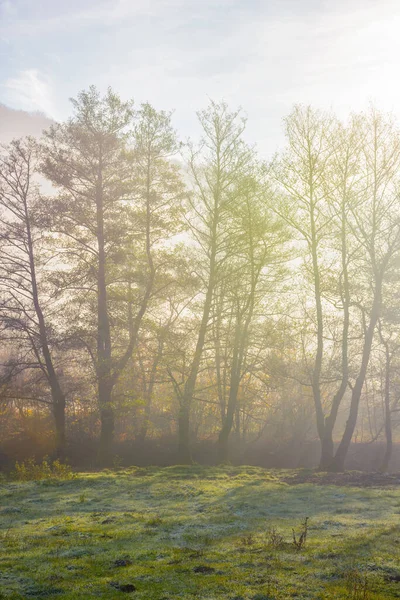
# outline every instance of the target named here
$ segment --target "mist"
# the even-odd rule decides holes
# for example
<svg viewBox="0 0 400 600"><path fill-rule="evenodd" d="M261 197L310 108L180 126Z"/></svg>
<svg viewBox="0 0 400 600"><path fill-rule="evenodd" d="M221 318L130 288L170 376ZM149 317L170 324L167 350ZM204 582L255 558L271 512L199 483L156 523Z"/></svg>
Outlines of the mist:
<svg viewBox="0 0 400 600"><path fill-rule="evenodd" d="M373 3L256 2L186 3L177 1L72 3L70 10L45 2L38 8L20 0L0 2L0 47L6 59L0 67L0 540L0 598L107 598L264 600L292 598L374 600L397 597L399 580L398 519L400 472L400 134L397 74L399 8L395 2Z"/></svg>

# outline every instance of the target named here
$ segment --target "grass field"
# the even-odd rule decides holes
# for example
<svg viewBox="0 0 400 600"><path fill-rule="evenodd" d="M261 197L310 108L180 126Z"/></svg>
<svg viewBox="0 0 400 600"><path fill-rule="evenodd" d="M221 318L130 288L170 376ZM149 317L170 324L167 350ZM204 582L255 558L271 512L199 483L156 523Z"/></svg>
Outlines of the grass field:
<svg viewBox="0 0 400 600"><path fill-rule="evenodd" d="M356 600L400 598L400 487L378 489L308 483L289 485L286 473L247 467L212 468L196 466L121 470L79 475L73 480L2 483L0 491L0 598L54 598L67 600L93 598L134 598L139 600L208 599L351 599ZM306 542L301 549L293 544L293 528L298 542L306 516L310 519Z"/></svg>

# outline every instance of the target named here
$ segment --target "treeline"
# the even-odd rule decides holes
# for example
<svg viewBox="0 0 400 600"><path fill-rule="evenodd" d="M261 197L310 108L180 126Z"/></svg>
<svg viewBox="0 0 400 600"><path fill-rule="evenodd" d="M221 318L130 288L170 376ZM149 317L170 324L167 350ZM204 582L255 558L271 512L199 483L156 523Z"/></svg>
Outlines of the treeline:
<svg viewBox="0 0 400 600"><path fill-rule="evenodd" d="M176 462L190 463L194 443L207 441L216 448L215 460L223 462L264 438L278 454L286 446L319 439L321 469L343 471L351 440L386 442L380 468L388 470L399 414L400 237L400 133L394 121L372 109L343 123L333 115L297 106L285 121L287 148L265 164L243 138L246 122L241 111L232 111L223 103L213 103L197 114L202 134L198 143L180 141L171 124L171 114L144 104L137 108L110 90L103 98L93 86L73 100L73 117L53 126L39 140L21 139L2 149L0 157L0 223L1 447L31 435L63 459L85 439L96 439L96 464L111 464L117 443L132 441L135 448L148 448L149 440L176 439Z"/></svg>

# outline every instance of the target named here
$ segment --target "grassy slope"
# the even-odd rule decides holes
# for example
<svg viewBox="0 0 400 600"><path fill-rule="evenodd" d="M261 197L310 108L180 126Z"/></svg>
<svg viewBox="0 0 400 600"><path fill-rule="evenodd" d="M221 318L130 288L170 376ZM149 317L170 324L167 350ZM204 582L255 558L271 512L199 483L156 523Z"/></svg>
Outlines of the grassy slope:
<svg viewBox="0 0 400 600"><path fill-rule="evenodd" d="M305 598L314 599L365 598L356 594L357 578L367 576L368 599L400 598L400 582L390 581L400 574L400 489L366 489L308 484L290 486L279 480L279 473L248 467L237 468L171 467L162 469L152 468L82 475L71 481L12 483L1 485L0 493L0 598L57 598L61 599L112 598L162 599L193 598L211 599L224 598L267 599ZM306 547L298 552L291 543L292 527L298 531L305 516L311 517ZM273 548L268 530L274 526L286 541L280 548ZM120 585L130 583L137 588L131 595L117 590L110 582ZM197 566L210 567L215 570L207 574L193 572ZM114 561L128 557L132 564L115 566Z"/></svg>

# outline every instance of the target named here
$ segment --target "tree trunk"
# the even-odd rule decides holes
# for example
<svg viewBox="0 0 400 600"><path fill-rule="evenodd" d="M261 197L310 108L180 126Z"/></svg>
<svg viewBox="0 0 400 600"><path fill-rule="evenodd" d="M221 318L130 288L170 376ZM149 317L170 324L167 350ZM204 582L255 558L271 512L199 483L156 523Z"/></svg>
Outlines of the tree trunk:
<svg viewBox="0 0 400 600"><path fill-rule="evenodd" d="M232 428L233 419L228 416L226 417L224 425L221 430L219 434L218 441L218 462L221 464L228 462L229 452L228 444L229 438L230 433Z"/></svg>
<svg viewBox="0 0 400 600"><path fill-rule="evenodd" d="M192 459L190 443L190 411L188 406L182 405L180 409L178 420L178 464L188 465L193 463Z"/></svg>
<svg viewBox="0 0 400 600"><path fill-rule="evenodd" d="M328 470L333 460L334 454L334 444L332 434L332 429L325 426L324 434L321 440L321 454L319 466L319 470L324 471Z"/></svg>
<svg viewBox="0 0 400 600"><path fill-rule="evenodd" d="M350 444L353 436L357 421L359 404L368 366L375 329L380 315L381 297L381 283L378 281L374 296L374 302L371 311L369 324L366 332L362 356L361 368L352 392L349 415L342 438L333 460L329 466L329 471L336 472L343 472L345 467L345 461Z"/></svg>
<svg viewBox="0 0 400 600"><path fill-rule="evenodd" d="M96 209L97 231L98 257L97 290L97 362L98 396L101 424L99 452L99 460L101 464L109 463L114 429L114 412L111 402L112 387L111 382L112 373L111 358L111 338L108 311L106 276L106 260L104 228L103 186L102 181L102 159L100 155L98 171L98 177L96 189Z"/></svg>
<svg viewBox="0 0 400 600"><path fill-rule="evenodd" d="M113 408L111 406L104 404L100 410L101 430L98 457L98 462L102 467L111 463L112 447L115 421Z"/></svg>
<svg viewBox="0 0 400 600"><path fill-rule="evenodd" d="M147 436L148 428L150 420L151 408L151 397L146 399L146 405L144 411L143 419L139 432L137 436L137 440L140 444L144 443L145 440Z"/></svg>
<svg viewBox="0 0 400 600"><path fill-rule="evenodd" d="M98 389L100 413L100 420L101 426L98 457L99 465L105 465L110 463L114 432L114 427L115 421L114 410L111 404L111 390L107 389L107 387L100 379Z"/></svg>
<svg viewBox="0 0 400 600"><path fill-rule="evenodd" d="M27 198L24 196L24 205L25 223L27 235L27 243L29 260L32 291L32 296L36 315L38 320L41 349L44 360L44 365L42 368L47 378L50 387L52 399L52 409L55 427L56 439L55 447L57 458L65 458L66 437L65 432L65 396L62 390L56 370L54 366L48 339L48 334L44 316L40 302L36 273L35 256L30 217L28 209ZM39 352L36 348L35 351L39 357Z"/></svg>
<svg viewBox="0 0 400 600"><path fill-rule="evenodd" d="M317 327L317 345L312 376L312 388L316 417L317 432L321 441L324 439L324 415L322 403L320 381L321 377L324 345L324 330L322 302L320 272L318 258L318 237L316 232L315 211L312 183L310 183L310 217L311 239L310 246L312 258L314 281L314 296L316 309Z"/></svg>
<svg viewBox="0 0 400 600"><path fill-rule="evenodd" d="M385 417L385 424L386 446L385 452L380 469L381 472L387 472L389 467L390 461L392 456L393 446L392 431L390 413L390 407L385 407L385 411L389 411L389 413L386 412Z"/></svg>
<svg viewBox="0 0 400 600"><path fill-rule="evenodd" d="M235 438L237 443L240 444L241 442L241 438L240 419L240 411L239 406L236 407L235 416Z"/></svg>
<svg viewBox="0 0 400 600"><path fill-rule="evenodd" d="M240 365L238 363L239 358L237 355L237 349L235 349L235 355L233 361L231 376L229 395L225 419L218 438L218 459L220 463L228 462L229 450L228 442L230 434L232 430L237 403L240 379Z"/></svg>
<svg viewBox="0 0 400 600"><path fill-rule="evenodd" d="M249 292L243 307L241 309L239 299L237 302L237 309L233 351L230 378L229 393L225 416L219 436L218 444L219 462L223 463L228 461L229 449L229 439L233 426L235 415L237 413L239 388L242 376L242 369L246 347L248 340L248 332L253 315L255 300L255 294L257 285L261 271L262 261L255 269L254 247L253 232L251 226L248 231L249 235L249 260L251 268L251 284ZM249 222L251 222L251 212L247 203Z"/></svg>
<svg viewBox="0 0 400 600"><path fill-rule="evenodd" d="M203 309L203 313L194 355L189 374L185 384L181 401L181 407L178 422L179 431L178 452L179 460L184 461L182 464L190 464L192 461L190 447L190 429L189 425L190 419L190 413L198 372L203 351L212 302L214 287L214 280L215 258L216 253L214 240L211 260L209 282ZM215 241L216 233L213 237Z"/></svg>
<svg viewBox="0 0 400 600"><path fill-rule="evenodd" d="M329 414L325 419L324 430L321 442L321 457L319 466L319 470L324 471L329 469L334 457L334 451L333 432L339 409L348 385L349 372L348 363L348 340L350 321L350 295L347 258L346 212L346 189L344 189L344 195L341 205L341 257L343 274L343 278L341 294L343 305L343 311L342 350L342 378L341 383L333 399L331 409Z"/></svg>
<svg viewBox="0 0 400 600"><path fill-rule="evenodd" d="M385 409L385 427L386 447L380 470L381 472L385 472L388 470L393 448L392 427L391 418L390 395L390 355L388 343L386 343L385 346L386 363L385 368L385 395L384 399Z"/></svg>
<svg viewBox="0 0 400 600"><path fill-rule="evenodd" d="M156 379L158 367L160 361L163 353L164 344L164 340L166 333L165 331L162 331L159 339L157 353L153 361L153 362L147 389L145 393L146 402L144 412L142 425L139 433L137 437L139 442L143 443L146 437L150 420L152 400L153 398L153 391ZM145 378L145 371L143 375Z"/></svg>
<svg viewBox="0 0 400 600"><path fill-rule="evenodd" d="M53 402L52 404L54 421L55 425L56 440L55 449L56 457L61 460L65 459L66 447L65 419L65 397L61 392L57 398L53 396Z"/></svg>

